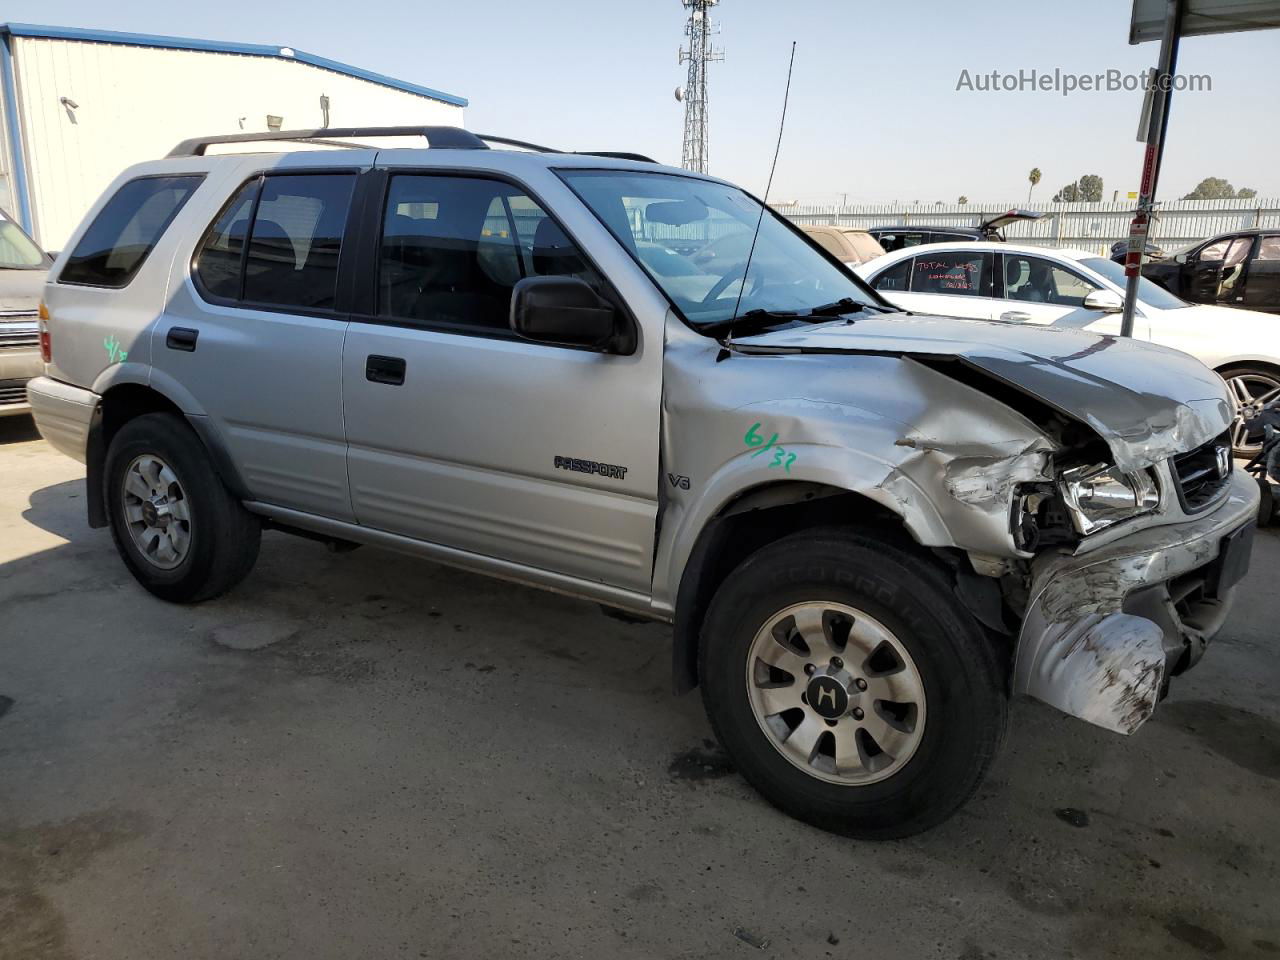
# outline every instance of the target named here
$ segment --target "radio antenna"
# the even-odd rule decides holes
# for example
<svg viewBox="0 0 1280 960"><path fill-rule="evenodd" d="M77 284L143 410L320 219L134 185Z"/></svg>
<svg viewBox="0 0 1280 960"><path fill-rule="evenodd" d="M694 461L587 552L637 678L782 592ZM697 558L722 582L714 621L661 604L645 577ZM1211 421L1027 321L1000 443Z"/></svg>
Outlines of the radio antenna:
<svg viewBox="0 0 1280 960"><path fill-rule="evenodd" d="M727 347L732 344L733 326L737 319L742 299L749 277L749 270L767 206L784 130L796 45L794 40L791 50L777 141L763 200L744 269L739 291L725 341L722 346L726 348L719 359L727 357Z"/></svg>

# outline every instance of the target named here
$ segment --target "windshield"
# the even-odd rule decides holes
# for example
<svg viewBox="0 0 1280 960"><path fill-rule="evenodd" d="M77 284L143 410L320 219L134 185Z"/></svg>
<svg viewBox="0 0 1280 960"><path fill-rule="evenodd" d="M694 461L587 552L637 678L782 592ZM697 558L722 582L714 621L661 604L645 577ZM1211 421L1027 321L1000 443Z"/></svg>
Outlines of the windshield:
<svg viewBox="0 0 1280 960"><path fill-rule="evenodd" d="M1139 301L1155 309L1176 309L1185 307L1189 304L1143 276L1139 279L1138 292ZM1127 282L1123 265L1101 257L1081 259L1080 263L1124 290Z"/></svg>
<svg viewBox="0 0 1280 960"><path fill-rule="evenodd" d="M0 212L0 269L32 269L47 266L46 256L22 230L19 226Z"/></svg>
<svg viewBox="0 0 1280 960"><path fill-rule="evenodd" d="M827 260L769 209L761 219L761 204L739 189L722 184L671 174L562 170L558 173L632 254L684 316L695 327L708 327L750 314L790 317L805 316L818 309L825 314L854 312L865 306L885 310L883 302L851 275ZM747 271L747 262L758 221L760 230Z"/></svg>

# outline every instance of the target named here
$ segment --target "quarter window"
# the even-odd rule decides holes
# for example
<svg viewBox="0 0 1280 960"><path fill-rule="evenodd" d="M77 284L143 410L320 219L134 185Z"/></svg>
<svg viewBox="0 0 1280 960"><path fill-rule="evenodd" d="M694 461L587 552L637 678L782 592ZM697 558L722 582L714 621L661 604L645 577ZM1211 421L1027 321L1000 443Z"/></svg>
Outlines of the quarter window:
<svg viewBox="0 0 1280 960"><path fill-rule="evenodd" d="M124 287L132 280L166 229L202 181L202 175L139 178L125 183L99 212L76 245L60 273L59 282L118 288Z"/></svg>
<svg viewBox="0 0 1280 960"><path fill-rule="evenodd" d="M874 280L872 285L876 290L891 291L907 291L911 275L912 257L906 257L900 262L880 273Z"/></svg>
<svg viewBox="0 0 1280 960"><path fill-rule="evenodd" d="M491 332L508 331L512 287L526 276L576 276L603 292L603 281L560 228L537 203L510 184L495 180L452 176L400 175L391 178L384 217L378 276L378 315L418 325L469 328Z"/></svg>
<svg viewBox="0 0 1280 960"><path fill-rule="evenodd" d="M961 296L991 296L992 255L988 253L974 252L945 251L916 256L909 289L914 292Z"/></svg>

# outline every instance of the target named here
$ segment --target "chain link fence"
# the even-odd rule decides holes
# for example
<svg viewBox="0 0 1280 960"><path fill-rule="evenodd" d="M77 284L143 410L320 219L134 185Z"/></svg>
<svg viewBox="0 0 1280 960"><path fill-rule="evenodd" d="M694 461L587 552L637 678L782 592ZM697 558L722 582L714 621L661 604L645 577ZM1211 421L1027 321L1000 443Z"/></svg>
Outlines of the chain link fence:
<svg viewBox="0 0 1280 960"><path fill-rule="evenodd" d="M1040 220L1016 223L1003 231L1010 241L1055 247L1069 247L1105 254L1115 242L1127 239L1135 203L1122 202L1034 204L1028 208L1044 214ZM886 225L928 226L933 225L976 227L983 219L1012 208L1027 208L1026 200L1002 203L934 204L886 204L824 205L772 204L773 208L799 225L832 225L863 228ZM1243 228L1266 227L1280 228L1280 199L1184 200L1161 203L1152 228L1152 239L1167 252L1207 237Z"/></svg>

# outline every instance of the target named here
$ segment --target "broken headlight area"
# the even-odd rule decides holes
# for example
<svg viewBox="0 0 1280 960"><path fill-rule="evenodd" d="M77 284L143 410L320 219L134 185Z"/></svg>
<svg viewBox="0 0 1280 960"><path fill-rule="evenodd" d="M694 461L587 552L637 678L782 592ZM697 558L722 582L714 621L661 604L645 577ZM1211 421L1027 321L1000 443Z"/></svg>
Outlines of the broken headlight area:
<svg viewBox="0 0 1280 960"><path fill-rule="evenodd" d="M1014 499L1011 527L1015 544L1024 552L1034 552L1041 547L1062 543L1075 543L1082 537L1153 510L1159 505L1159 491L1151 471L1127 474L1108 464L1093 464L1073 468L1059 473L1056 483L1021 484Z"/></svg>
<svg viewBox="0 0 1280 960"><path fill-rule="evenodd" d="M1128 474L1113 466L1099 464L1073 468L1060 474L1057 485L1074 529L1082 535L1088 535L1122 521L1153 511L1159 505L1159 491L1150 469Z"/></svg>
<svg viewBox="0 0 1280 960"><path fill-rule="evenodd" d="M1033 553L1042 547L1063 543L1074 543L1080 537L1073 526L1060 494L1055 485L1050 483L1033 483L1020 485L1013 500L1011 523L1012 536L1018 549L1027 553Z"/></svg>

